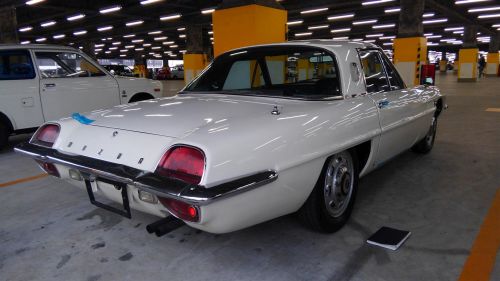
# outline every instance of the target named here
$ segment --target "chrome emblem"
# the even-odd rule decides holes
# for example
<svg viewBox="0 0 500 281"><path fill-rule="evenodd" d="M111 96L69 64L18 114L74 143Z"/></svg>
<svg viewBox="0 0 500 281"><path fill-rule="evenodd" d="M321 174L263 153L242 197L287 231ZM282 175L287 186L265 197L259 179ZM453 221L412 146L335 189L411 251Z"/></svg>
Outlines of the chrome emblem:
<svg viewBox="0 0 500 281"><path fill-rule="evenodd" d="M112 135L114 137L116 137L118 135L118 131L114 131Z"/></svg>

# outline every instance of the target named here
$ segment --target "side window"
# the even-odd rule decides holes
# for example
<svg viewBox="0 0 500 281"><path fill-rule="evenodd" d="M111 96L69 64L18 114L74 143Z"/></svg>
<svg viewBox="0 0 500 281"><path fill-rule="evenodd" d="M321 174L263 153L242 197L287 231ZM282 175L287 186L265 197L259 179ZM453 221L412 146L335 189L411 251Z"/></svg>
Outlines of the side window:
<svg viewBox="0 0 500 281"><path fill-rule="evenodd" d="M0 80L14 80L31 79L35 78L35 73L33 65L28 51L24 50L9 50L5 51L0 51Z"/></svg>
<svg viewBox="0 0 500 281"><path fill-rule="evenodd" d="M392 90L397 90L406 88L404 83L392 64L385 55L381 54L385 68L387 72L388 80L389 78L390 88Z"/></svg>
<svg viewBox="0 0 500 281"><path fill-rule="evenodd" d="M105 76L106 74L100 70L90 62L80 55L75 53L65 52L36 52L36 57L39 69L43 78L63 78L86 77L92 77Z"/></svg>
<svg viewBox="0 0 500 281"><path fill-rule="evenodd" d="M360 51L359 54L365 77L367 92L370 93L375 93L380 92L389 91L390 89L387 78L382 62L378 53L378 51L370 50L366 51Z"/></svg>

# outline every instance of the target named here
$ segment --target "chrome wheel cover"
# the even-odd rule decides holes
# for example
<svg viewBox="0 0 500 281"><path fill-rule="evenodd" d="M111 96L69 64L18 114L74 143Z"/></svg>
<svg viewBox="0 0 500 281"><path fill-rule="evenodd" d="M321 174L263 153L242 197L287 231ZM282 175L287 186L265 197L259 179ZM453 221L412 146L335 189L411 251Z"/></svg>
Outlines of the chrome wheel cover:
<svg viewBox="0 0 500 281"><path fill-rule="evenodd" d="M324 196L325 206L329 214L333 217L339 217L344 213L348 206L350 201L351 201L354 181L354 169L351 155L346 152L342 152L333 156L329 162L327 168L324 183Z"/></svg>

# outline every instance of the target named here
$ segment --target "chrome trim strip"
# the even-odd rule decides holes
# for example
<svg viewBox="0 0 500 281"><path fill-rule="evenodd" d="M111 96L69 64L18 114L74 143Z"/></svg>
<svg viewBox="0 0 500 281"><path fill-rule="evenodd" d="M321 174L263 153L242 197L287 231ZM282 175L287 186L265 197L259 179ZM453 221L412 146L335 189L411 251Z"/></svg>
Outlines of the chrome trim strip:
<svg viewBox="0 0 500 281"><path fill-rule="evenodd" d="M178 200L197 205L206 205L241 193L246 192L274 181L278 178L277 172L271 170L263 171L233 180L208 188L204 186L191 184L175 179L161 177L153 173L118 164L83 156L63 154L54 149L37 146L29 143L23 143L13 149L18 153L23 154L34 159L65 166L79 170L86 179L98 177L134 186L140 189L162 197L167 197Z"/></svg>

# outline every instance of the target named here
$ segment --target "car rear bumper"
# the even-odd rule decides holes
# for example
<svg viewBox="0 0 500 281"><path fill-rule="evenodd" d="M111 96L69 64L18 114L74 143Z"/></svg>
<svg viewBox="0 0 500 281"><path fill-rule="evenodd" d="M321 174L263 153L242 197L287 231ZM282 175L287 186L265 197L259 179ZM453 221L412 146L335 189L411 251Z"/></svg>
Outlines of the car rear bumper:
<svg viewBox="0 0 500 281"><path fill-rule="evenodd" d="M134 186L139 189L156 195L162 197L170 198L200 206L207 205L219 200L225 199L243 192L245 192L274 181L278 178L277 172L269 170L260 172L246 176L208 188L204 186L191 184L175 179L162 177L150 172L137 169L123 165L78 155L70 155L62 153L54 149L40 146L28 143L24 143L15 147L15 151L30 157L40 162L56 164L79 171L83 178L87 180L92 180L100 178L115 182Z"/></svg>

